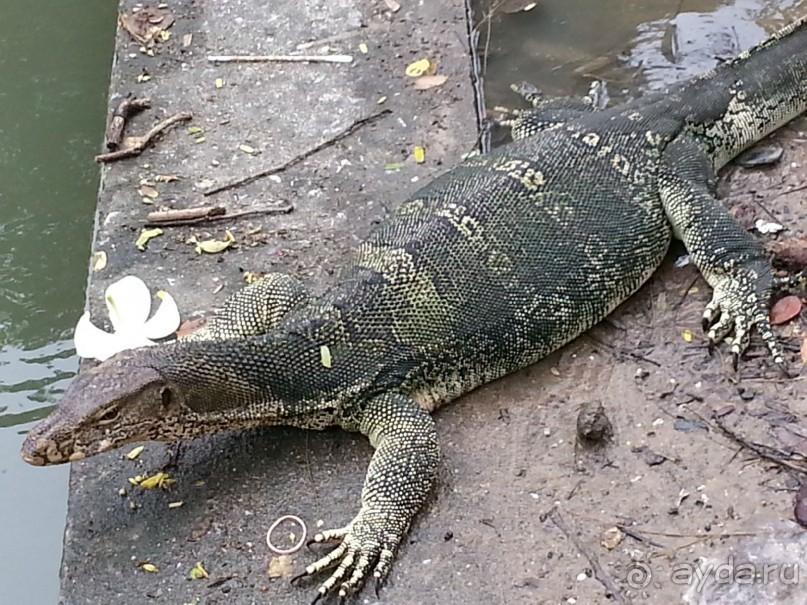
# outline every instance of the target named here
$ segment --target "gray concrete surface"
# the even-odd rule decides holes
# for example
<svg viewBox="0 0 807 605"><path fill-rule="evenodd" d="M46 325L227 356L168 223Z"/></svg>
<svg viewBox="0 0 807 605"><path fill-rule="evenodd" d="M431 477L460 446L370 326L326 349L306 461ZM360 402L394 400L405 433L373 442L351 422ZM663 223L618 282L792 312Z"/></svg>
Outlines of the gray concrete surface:
<svg viewBox="0 0 807 605"><path fill-rule="evenodd" d="M185 315L214 308L243 284L243 271L285 271L300 275L316 290L326 284L345 253L398 202L474 148L476 133L463 2L409 5L393 15L382 2L214 1L169 3L176 20L169 41L157 45L154 58L143 54L125 31L119 31L111 88L111 107L127 93L150 97L155 108L133 119L126 134L138 134L162 118L179 111L193 111L193 126L204 128L205 141L197 144L184 125L173 129L141 157L108 165L103 171L94 251L107 252L108 268L92 276L88 297L94 316L104 317L103 290L124 274L140 275L151 287L171 291ZM293 587L284 579L269 579L265 532L274 519L289 512L302 516L312 529L319 518L329 526L340 526L354 516L371 448L365 439L337 431L318 434L289 430L268 430L246 435L227 435L191 443L171 474L178 482L169 492L131 489L126 477L160 469L168 459L164 446L150 443L138 462L126 460L117 452L73 465L62 575L62 603L295 603L311 601L315 584ZM159 206L183 208L206 204L225 205L231 213L279 202L291 202L295 209L291 214L250 217L201 227L169 228L141 254L133 244L148 212ZM388 595L428 603L430 590L422 577L445 572L422 561L439 555L428 544L450 551L442 537L452 523L447 519L412 537L424 547L406 547L408 564L396 566ZM205 198L200 191L292 158L384 106L393 113L278 176ZM289 54L298 44L336 36L342 39L306 49L307 54L338 53L355 55L352 65L259 63L211 65L205 58L210 54ZM439 88L418 92L404 73L409 62L430 56L449 80ZM222 238L229 228L239 244L221 255L197 255L186 241L191 235ZM160 194L153 207L143 204L137 190L140 180L176 173L180 180L155 185ZM199 561L210 574L209 580L189 581L187 572ZM295 572L313 559L314 553L303 551L295 555ZM411 153L417 144L426 148L426 163L416 164ZM148 573L138 564L151 561L160 571ZM238 149L244 143L261 152L251 155ZM404 163L399 171L386 171L385 164ZM130 13L135 2L124 1L121 10ZM167 508L174 501L184 501L182 508Z"/></svg>

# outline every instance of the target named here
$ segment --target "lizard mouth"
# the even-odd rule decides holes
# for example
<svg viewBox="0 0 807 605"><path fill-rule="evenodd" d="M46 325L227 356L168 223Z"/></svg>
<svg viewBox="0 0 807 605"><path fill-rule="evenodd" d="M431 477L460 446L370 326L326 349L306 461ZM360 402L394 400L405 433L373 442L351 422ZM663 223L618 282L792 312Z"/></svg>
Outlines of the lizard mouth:
<svg viewBox="0 0 807 605"><path fill-rule="evenodd" d="M84 459L86 455L82 448L75 444L70 448L60 448L58 443L53 440L44 438L31 434L25 440L21 453L22 459L29 464L36 466L42 466L76 461Z"/></svg>

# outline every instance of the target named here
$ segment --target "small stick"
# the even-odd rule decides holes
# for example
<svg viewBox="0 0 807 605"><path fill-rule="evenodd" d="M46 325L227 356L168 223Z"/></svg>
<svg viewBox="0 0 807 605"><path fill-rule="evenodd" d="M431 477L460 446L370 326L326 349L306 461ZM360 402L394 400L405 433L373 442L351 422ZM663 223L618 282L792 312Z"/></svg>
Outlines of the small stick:
<svg viewBox="0 0 807 605"><path fill-rule="evenodd" d="M121 143L124 128L128 119L151 106L151 101L147 98L125 98L117 107L114 111L107 130L106 141L106 147L110 150L117 150Z"/></svg>
<svg viewBox="0 0 807 605"><path fill-rule="evenodd" d="M144 149L153 143L153 139L169 127L178 122L191 120L193 116L190 112L180 112L160 122L153 127L143 137L132 137L134 144L130 147L106 153L100 154L95 156L95 161L99 163L106 163L140 155Z"/></svg>
<svg viewBox="0 0 807 605"><path fill-rule="evenodd" d="M324 149L347 137L362 126L370 123L392 112L388 109L385 109L355 121L348 127L333 137L319 144L286 162L280 165L268 168L254 174L214 187L203 192L203 196L210 196L257 180L285 170Z"/></svg>
<svg viewBox="0 0 807 605"><path fill-rule="evenodd" d="M219 55L217 56L208 56L207 61L214 63L253 62L315 62L338 63L351 63L354 57L350 55Z"/></svg>
<svg viewBox="0 0 807 605"><path fill-rule="evenodd" d="M248 210L226 214L226 208L220 207L204 208L200 207L182 210L157 211L147 214L146 226L151 227L155 226L168 227L193 225L206 222L212 222L262 214L286 214L292 212L294 208L292 204L287 204L271 207Z"/></svg>
<svg viewBox="0 0 807 605"><path fill-rule="evenodd" d="M599 562L598 558L575 534L569 527L565 521L557 508L554 508L546 515L552 522L574 545L577 549L589 562L594 572L595 577L603 585L613 598L615 602L625 605L631 604L631 600L622 593L616 585L610 575L606 573Z"/></svg>

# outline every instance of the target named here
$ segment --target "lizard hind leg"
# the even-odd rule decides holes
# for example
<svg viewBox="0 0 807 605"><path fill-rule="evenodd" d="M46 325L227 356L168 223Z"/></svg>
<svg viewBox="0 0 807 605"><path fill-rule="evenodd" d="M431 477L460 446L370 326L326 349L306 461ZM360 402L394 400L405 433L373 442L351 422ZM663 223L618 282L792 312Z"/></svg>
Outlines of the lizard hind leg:
<svg viewBox="0 0 807 605"><path fill-rule="evenodd" d="M578 98L567 97L551 98L545 98L537 86L526 82L511 85L511 89L525 99L533 106L533 110L521 111L510 111L513 117L497 122L499 125L510 128L513 140L522 139L557 127L584 114L604 108L609 100L605 83L595 80L591 85L589 91L585 96Z"/></svg>
<svg viewBox="0 0 807 605"><path fill-rule="evenodd" d="M266 333L275 328L282 318L292 311L310 300L310 296L306 288L297 278L281 273L269 273L259 280L237 291L227 298L220 310L208 321L207 325L186 337L185 340L218 340L247 337Z"/></svg>

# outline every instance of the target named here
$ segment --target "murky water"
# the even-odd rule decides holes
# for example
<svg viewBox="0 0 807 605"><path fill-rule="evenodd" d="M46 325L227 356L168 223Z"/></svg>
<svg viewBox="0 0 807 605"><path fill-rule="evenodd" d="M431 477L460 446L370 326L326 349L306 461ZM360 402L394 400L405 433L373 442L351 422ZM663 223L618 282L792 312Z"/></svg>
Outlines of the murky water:
<svg viewBox="0 0 807 605"><path fill-rule="evenodd" d="M651 3L628 0L541 0L528 12L506 13L518 4L517 0L478 0L475 10L479 26L479 46L485 71L485 90L487 106L519 106L519 100L509 89L509 83L525 80L538 84L548 96L585 94L592 79L599 79L607 82L612 100L630 97L641 91L662 88L713 67L718 60L732 56L766 37L766 33L805 14L805 0L657 0Z"/></svg>
<svg viewBox="0 0 807 605"><path fill-rule="evenodd" d="M66 505L67 467L36 469L20 461L19 450L25 431L48 411L78 366L69 337L83 306L99 170L92 160L103 134L109 70L112 56L117 3L104 0L73 2L42 0L35 3L3 2L0 23L0 603L55 604L58 591L58 574Z"/></svg>

